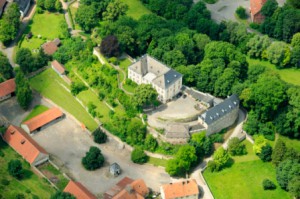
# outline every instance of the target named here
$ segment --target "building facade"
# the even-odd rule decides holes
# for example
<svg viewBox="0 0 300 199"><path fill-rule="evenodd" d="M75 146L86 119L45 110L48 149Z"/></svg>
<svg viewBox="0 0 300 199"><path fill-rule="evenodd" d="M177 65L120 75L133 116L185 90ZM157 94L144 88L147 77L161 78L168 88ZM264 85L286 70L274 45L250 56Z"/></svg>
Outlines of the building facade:
<svg viewBox="0 0 300 199"><path fill-rule="evenodd" d="M268 0L250 0L250 11L251 19L253 23L262 23L265 18L261 13L261 9L266 2Z"/></svg>
<svg viewBox="0 0 300 199"><path fill-rule="evenodd" d="M200 124L204 126L207 133L207 136L220 131L223 129L233 125L236 120L238 116L239 108L239 100L238 96L234 94L226 99L224 101L209 109L206 112L199 116L198 120Z"/></svg>
<svg viewBox="0 0 300 199"><path fill-rule="evenodd" d="M141 84L151 84L153 88L157 90L158 96L158 100L164 103L170 100L180 92L182 87L182 74L179 73L163 64L154 58L146 54L140 58L141 59L134 63L128 68L128 78L140 85Z"/></svg>

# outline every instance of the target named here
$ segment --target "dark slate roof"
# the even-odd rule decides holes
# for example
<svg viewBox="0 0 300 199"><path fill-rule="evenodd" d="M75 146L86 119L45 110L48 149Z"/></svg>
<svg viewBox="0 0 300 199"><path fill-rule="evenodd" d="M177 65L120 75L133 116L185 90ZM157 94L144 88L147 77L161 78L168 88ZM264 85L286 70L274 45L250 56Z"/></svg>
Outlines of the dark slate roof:
<svg viewBox="0 0 300 199"><path fill-rule="evenodd" d="M239 99L237 95L235 94L233 95L232 95L226 99L221 103L211 108L200 116L203 121L208 125L221 118L229 113L237 107L239 106Z"/></svg>
<svg viewBox="0 0 300 199"><path fill-rule="evenodd" d="M204 102L210 105L211 106L213 105L214 97L205 93L202 93L198 91L191 88L190 88L183 86L183 91L190 95L194 98L199 100L200 101Z"/></svg>
<svg viewBox="0 0 300 199"><path fill-rule="evenodd" d="M116 163L114 163L110 166L110 170L116 171L120 170L120 166Z"/></svg>
<svg viewBox="0 0 300 199"><path fill-rule="evenodd" d="M153 83L158 86L162 88L167 88L174 82L181 78L182 78L182 74L179 73L172 69L169 70L169 71L153 80Z"/></svg>
<svg viewBox="0 0 300 199"><path fill-rule="evenodd" d="M16 2L19 6L20 10L24 12L27 6L30 2L30 0L14 0L14 2Z"/></svg>

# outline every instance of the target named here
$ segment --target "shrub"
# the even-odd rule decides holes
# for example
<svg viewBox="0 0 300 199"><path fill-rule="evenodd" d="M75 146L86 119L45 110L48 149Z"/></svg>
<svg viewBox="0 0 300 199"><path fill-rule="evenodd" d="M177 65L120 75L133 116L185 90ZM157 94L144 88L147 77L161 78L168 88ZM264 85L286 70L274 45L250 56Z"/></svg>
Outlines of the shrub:
<svg viewBox="0 0 300 199"><path fill-rule="evenodd" d="M265 190L272 190L276 189L276 185L270 180L268 179L264 179L262 183L264 191Z"/></svg>
<svg viewBox="0 0 300 199"><path fill-rule="evenodd" d="M15 198L16 199L25 199L25 195L21 193L20 193L16 195Z"/></svg>
<svg viewBox="0 0 300 199"><path fill-rule="evenodd" d="M92 146L86 154L86 156L82 158L82 163L85 168L85 169L90 170L95 170L103 166L104 162L104 156L102 154L100 149L96 147Z"/></svg>
<svg viewBox="0 0 300 199"><path fill-rule="evenodd" d="M259 158L264 162L268 162L271 161L272 157L271 159L272 153L272 148L271 146L267 144L267 145L262 147L261 151L262 152L258 154Z"/></svg>
<svg viewBox="0 0 300 199"><path fill-rule="evenodd" d="M11 160L8 164L8 171L10 175L18 179L21 179L23 174L23 170L21 161L19 160Z"/></svg>
<svg viewBox="0 0 300 199"><path fill-rule="evenodd" d="M94 131L93 135L94 139L94 143L95 142L99 144L105 143L107 140L107 135L98 128Z"/></svg>
<svg viewBox="0 0 300 199"><path fill-rule="evenodd" d="M58 191L53 195L52 195L50 199L75 199L75 198L72 194L65 192Z"/></svg>
<svg viewBox="0 0 300 199"><path fill-rule="evenodd" d="M105 97L105 94L103 92L99 92L98 97L98 98L101 102Z"/></svg>
<svg viewBox="0 0 300 199"><path fill-rule="evenodd" d="M38 196L33 194L32 197L32 199L40 199Z"/></svg>
<svg viewBox="0 0 300 199"><path fill-rule="evenodd" d="M132 162L139 164L143 164L143 163L147 162L148 158L148 157L144 152L142 149L137 147L136 149L135 147L131 154L131 158Z"/></svg>
<svg viewBox="0 0 300 199"><path fill-rule="evenodd" d="M246 19L247 18L246 9L240 6L236 9L236 12L237 16L241 19Z"/></svg>
<svg viewBox="0 0 300 199"><path fill-rule="evenodd" d="M108 61L113 64L116 65L120 64L119 63L118 59L115 57L111 57L111 59L110 57Z"/></svg>
<svg viewBox="0 0 300 199"><path fill-rule="evenodd" d="M217 2L219 0L204 0L205 2L209 4L213 4Z"/></svg>
<svg viewBox="0 0 300 199"><path fill-rule="evenodd" d="M223 140L223 135L219 133L217 133L212 135L211 134L210 138L213 143L223 143L224 139Z"/></svg>
<svg viewBox="0 0 300 199"><path fill-rule="evenodd" d="M259 30L260 26L259 24L255 23L250 23L250 26L252 29Z"/></svg>
<svg viewBox="0 0 300 199"><path fill-rule="evenodd" d="M72 82L71 85L71 92L73 96L74 94L74 96L78 94L83 91L88 89L85 85L84 83L80 82Z"/></svg>
<svg viewBox="0 0 300 199"><path fill-rule="evenodd" d="M6 179L2 179L1 182L2 185L6 186L10 184L10 181Z"/></svg>
<svg viewBox="0 0 300 199"><path fill-rule="evenodd" d="M93 117L96 117L96 113L97 115L96 110L97 107L91 102L90 101L87 105L88 111Z"/></svg>
<svg viewBox="0 0 300 199"><path fill-rule="evenodd" d="M235 137L231 139L230 139L228 143L228 151L230 155L234 156L243 155L247 153L245 145L240 142L239 138Z"/></svg>
<svg viewBox="0 0 300 199"><path fill-rule="evenodd" d="M216 161L210 160L207 165L207 167L211 173L212 172L219 171L220 168L219 167L215 162Z"/></svg>

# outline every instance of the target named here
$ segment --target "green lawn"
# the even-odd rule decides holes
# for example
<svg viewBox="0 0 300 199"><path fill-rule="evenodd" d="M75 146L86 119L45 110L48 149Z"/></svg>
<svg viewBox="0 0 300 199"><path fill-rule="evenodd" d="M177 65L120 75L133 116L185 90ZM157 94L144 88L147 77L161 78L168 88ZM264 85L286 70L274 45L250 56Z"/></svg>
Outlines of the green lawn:
<svg viewBox="0 0 300 199"><path fill-rule="evenodd" d="M64 20L64 16L63 14L44 12L45 13L41 14L36 13L26 29L25 34L29 33L27 32L32 32L33 36L28 42L25 38L21 43L21 47L32 49L36 49L40 47L40 45L44 43L48 40L52 40L56 38L61 37L62 33L61 34L60 22ZM37 38L40 34L41 38Z"/></svg>
<svg viewBox="0 0 300 199"><path fill-rule="evenodd" d="M156 158L150 157L149 158L147 163L151 164L155 166L159 166L166 167L167 163L167 160L163 159Z"/></svg>
<svg viewBox="0 0 300 199"><path fill-rule="evenodd" d="M2 155L0 155L0 198L5 198L9 199L12 198L16 198L16 194L24 194L26 198L32 198L34 194L40 198L49 198L54 192L55 194L55 189L48 184L46 180L41 178L35 174L33 172L30 167L28 163L24 161L21 157L0 138L0 151ZM8 162L13 159L19 159L22 163L23 168L25 169L25 177L21 180L17 180L9 175L7 171ZM5 185L3 180L8 180L10 184Z"/></svg>
<svg viewBox="0 0 300 199"><path fill-rule="evenodd" d="M68 85L51 69L47 69L38 75L30 79L30 86L36 90L44 96L63 108L71 114L80 121L85 124L88 129L92 131L97 128L97 124L90 116L86 111L75 99L70 93L65 90L61 84L68 88Z"/></svg>
<svg viewBox="0 0 300 199"><path fill-rule="evenodd" d="M24 122L44 112L49 109L49 108L43 105L38 105L33 108L33 109L26 117L23 121Z"/></svg>
<svg viewBox="0 0 300 199"><path fill-rule="evenodd" d="M76 2L76 1L69 6L69 7L72 17L75 27L76 30L81 30L80 26L75 22L75 16L78 8L74 5Z"/></svg>
<svg viewBox="0 0 300 199"><path fill-rule="evenodd" d="M289 194L283 190L279 188L276 180L275 167L270 163L264 163L257 157L253 154L252 145L248 141L244 141L247 147L248 153L247 155L238 157L234 157L234 164L229 168L227 168L219 172L212 173L207 170L204 172L204 176L213 194L216 199L241 199L239 198L248 199L266 198L279 199L285 199L291 198ZM262 186L262 182L266 177L275 183L278 189L271 191L267 191L263 190Z"/></svg>
<svg viewBox="0 0 300 199"><path fill-rule="evenodd" d="M249 62L250 67L254 65L263 65L278 72L282 80L283 80L288 83L290 83L296 85L300 85L300 69L294 69L290 68L286 69L277 69L275 65L267 61L263 61L258 59L254 59L247 57L247 61Z"/></svg>
<svg viewBox="0 0 300 199"><path fill-rule="evenodd" d="M123 69L127 74L128 67L133 63L128 59L122 59L124 60L120 60L120 64L119 65L121 69Z"/></svg>
<svg viewBox="0 0 300 199"><path fill-rule="evenodd" d="M142 15L149 14L151 14L151 11L146 8L141 2L142 1L136 0L123 0L123 2L125 2L128 6L129 8L127 12L127 15L135 19L139 19Z"/></svg>
<svg viewBox="0 0 300 199"><path fill-rule="evenodd" d="M287 147L291 147L298 151L299 153L300 151L300 140L294 139L289 138L284 136L279 135L279 138L284 141Z"/></svg>
<svg viewBox="0 0 300 199"><path fill-rule="evenodd" d="M129 92L133 93L135 89L136 88L132 86L127 84L123 84L123 89L124 89Z"/></svg>

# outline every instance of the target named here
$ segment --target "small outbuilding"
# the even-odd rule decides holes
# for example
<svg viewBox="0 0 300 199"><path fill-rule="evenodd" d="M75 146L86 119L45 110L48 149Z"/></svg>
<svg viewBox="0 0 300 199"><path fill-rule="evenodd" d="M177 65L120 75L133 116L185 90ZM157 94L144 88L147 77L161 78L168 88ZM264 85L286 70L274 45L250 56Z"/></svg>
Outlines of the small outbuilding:
<svg viewBox="0 0 300 199"><path fill-rule="evenodd" d="M56 60L55 60L51 62L51 66L54 71L61 76L65 75L65 67Z"/></svg>
<svg viewBox="0 0 300 199"><path fill-rule="evenodd" d="M116 176L120 175L121 173L121 167L118 165L120 164L114 163L112 165L111 163L109 170L111 175Z"/></svg>
<svg viewBox="0 0 300 199"><path fill-rule="evenodd" d="M181 124L169 124L165 129L165 133L163 137L164 137L165 141L169 142L173 144L186 144L190 137L189 130L189 126Z"/></svg>
<svg viewBox="0 0 300 199"><path fill-rule="evenodd" d="M22 124L21 127L28 133L33 133L36 131L38 131L47 124L48 124L58 119L62 118L64 114L60 110L59 108L52 108L48 110L27 121Z"/></svg>

